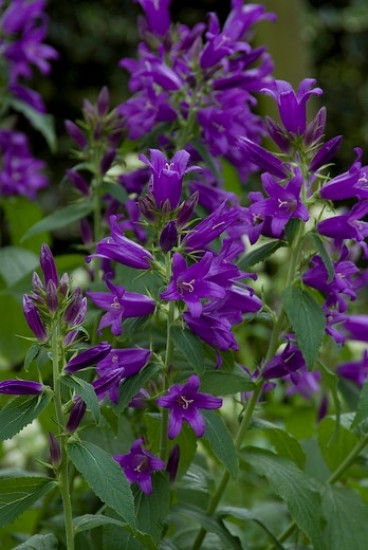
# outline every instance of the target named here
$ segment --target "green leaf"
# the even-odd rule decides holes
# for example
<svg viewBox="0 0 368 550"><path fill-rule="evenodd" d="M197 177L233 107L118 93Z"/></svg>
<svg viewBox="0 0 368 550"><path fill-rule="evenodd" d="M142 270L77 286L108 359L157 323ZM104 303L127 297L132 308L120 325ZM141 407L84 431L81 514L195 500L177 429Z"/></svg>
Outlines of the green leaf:
<svg viewBox="0 0 368 550"><path fill-rule="evenodd" d="M1 478L0 489L0 528L11 523L20 515L33 505L39 499L56 486L56 482L49 478L33 476L35 477L17 477Z"/></svg>
<svg viewBox="0 0 368 550"><path fill-rule="evenodd" d="M118 404L113 408L117 412L121 412L127 407L133 396L137 394L141 388L143 388L146 383L153 378L158 371L162 368L156 364L150 364L145 367L138 373L134 376L130 377L123 382L120 386Z"/></svg>
<svg viewBox="0 0 368 550"><path fill-rule="evenodd" d="M73 440L69 440L67 447L67 451L70 458L76 468L87 482L98 497L124 518L127 523L134 526L135 522L134 513L134 504L129 482L127 480L120 466L113 460L112 456L92 443Z"/></svg>
<svg viewBox="0 0 368 550"><path fill-rule="evenodd" d="M209 393L216 396L221 395L234 394L240 392L254 390L255 385L247 373L243 371L240 367L236 366L232 372L225 371L221 369L208 371L201 377L201 383L200 390L203 392Z"/></svg>
<svg viewBox="0 0 368 550"><path fill-rule="evenodd" d="M49 533L47 534L40 534L31 536L27 541L16 546L13 550L57 550L58 546L58 542L54 534Z"/></svg>
<svg viewBox="0 0 368 550"><path fill-rule="evenodd" d="M100 419L100 413L99 402L95 392L93 386L84 380L78 377L65 375L66 376L61 377L61 382L68 387L74 390L76 394L80 396L89 408L94 419L97 424Z"/></svg>
<svg viewBox="0 0 368 550"><path fill-rule="evenodd" d="M294 286L285 289L282 297L284 307L291 325L295 332L298 345L306 361L307 365L311 368L317 359L318 351L323 339L325 328L325 315L322 309L310 294L306 291Z"/></svg>
<svg viewBox="0 0 368 550"><path fill-rule="evenodd" d="M278 455L288 459L296 463L299 468L303 469L306 459L306 455L297 439L286 431L286 430L272 423L262 419L255 419L251 426L262 430L274 446Z"/></svg>
<svg viewBox="0 0 368 550"><path fill-rule="evenodd" d="M209 514L197 506L186 503L185 506L173 506L173 513L176 517L177 514L189 516L191 518L195 520L207 531L217 535L226 549L242 550L242 547L238 537L231 534L223 522L220 517L215 517Z"/></svg>
<svg viewBox="0 0 368 550"><path fill-rule="evenodd" d="M14 399L5 406L0 412L0 441L3 441L13 437L15 435L22 429L33 421L46 407L52 398L52 393L50 390L38 396L26 397L22 396Z"/></svg>
<svg viewBox="0 0 368 550"><path fill-rule="evenodd" d="M358 437L343 425L344 414L341 417L342 422L339 426L337 431L336 426L336 420L331 417L326 417L318 424L318 442L324 459L331 471L334 471L341 463L355 446L359 440Z"/></svg>
<svg viewBox="0 0 368 550"><path fill-rule="evenodd" d="M357 426L368 418L368 377L365 381L361 390L356 413L351 427L353 428Z"/></svg>
<svg viewBox="0 0 368 550"><path fill-rule="evenodd" d="M204 438L210 445L212 450L216 456L224 465L229 471L233 478L237 477L239 468L237 455L231 434L221 416L214 411L208 410L203 410L202 413L206 422L206 428Z"/></svg>
<svg viewBox="0 0 368 550"><path fill-rule="evenodd" d="M202 342L190 331L177 326L171 327L171 334L173 342L182 353L187 360L190 366L198 375L202 375L204 371L204 362L205 360Z"/></svg>
<svg viewBox="0 0 368 550"><path fill-rule="evenodd" d="M168 477L167 473L157 472L152 475L152 481L153 489L151 494L147 495L141 491L137 486L135 490L135 497L137 521L137 528L141 531L150 535L154 541L158 542L161 537L165 520L169 510L170 496L170 491Z"/></svg>
<svg viewBox="0 0 368 550"><path fill-rule="evenodd" d="M19 247L11 246L0 248L0 274L8 286L13 285L23 278L26 273L31 273L35 270L39 263L38 257L31 251Z"/></svg>
<svg viewBox="0 0 368 550"><path fill-rule="evenodd" d="M252 251L248 253L239 260L238 264L239 270L246 270L251 267L266 259L276 252L279 248L285 246L285 243L279 240L275 241L268 242Z"/></svg>
<svg viewBox="0 0 368 550"><path fill-rule="evenodd" d="M70 205L55 212L44 218L31 227L23 236L22 241L26 240L32 236L45 231L50 231L64 227L88 215L92 210L92 205L87 202L78 202Z"/></svg>
<svg viewBox="0 0 368 550"><path fill-rule="evenodd" d="M8 230L12 245L16 246L21 244L21 240L25 232L33 225L42 219L44 215L39 205L24 197L17 196L8 198L2 201L1 205L4 210ZM41 245L45 242L49 245L49 241L47 233L41 233L21 246L39 255Z"/></svg>
<svg viewBox="0 0 368 550"><path fill-rule="evenodd" d="M25 371L27 371L30 365L38 356L43 348L38 344L33 344L28 350L24 360L24 367Z"/></svg>
<svg viewBox="0 0 368 550"><path fill-rule="evenodd" d="M291 246L297 233L299 228L303 222L301 219L297 218L290 218L286 225L285 230L285 234L287 241L289 244Z"/></svg>
<svg viewBox="0 0 368 550"><path fill-rule="evenodd" d="M133 539L142 543L143 547L153 550L157 550L157 546L149 535L133 528L129 524L124 524L121 520L102 514L87 514L74 518L73 522L75 533L79 533L103 526L111 525L116 528L117 538L121 539L122 533L122 529L126 530L125 537L128 538L133 535ZM124 546L119 546L121 550Z"/></svg>
<svg viewBox="0 0 368 550"><path fill-rule="evenodd" d="M105 194L105 193L110 195L122 204L124 205L128 198L128 195L124 188L120 184L111 182L104 181L100 189L103 194Z"/></svg>
<svg viewBox="0 0 368 550"><path fill-rule="evenodd" d="M33 127L41 133L47 142L51 152L55 153L57 144L55 131L54 126L54 118L50 115L41 113L37 111L29 105L21 101L12 98L10 101L11 106L17 111L21 113L26 117Z"/></svg>
<svg viewBox="0 0 368 550"><path fill-rule="evenodd" d="M272 491L286 502L290 512L298 527L305 531L313 543L315 550L325 550L322 541L322 520L321 499L314 480L305 475L294 463L282 457L280 457L264 449L252 448L247 448L242 453L242 458L251 465L252 469L259 475L266 478Z"/></svg>
<svg viewBox="0 0 368 550"><path fill-rule="evenodd" d="M326 518L327 522L324 532L324 549L353 550L366 550L368 537L368 508L357 494L347 488L327 487L322 497L322 501L323 511Z"/></svg>
<svg viewBox="0 0 368 550"><path fill-rule="evenodd" d="M310 236L313 241L318 253L322 260L325 267L326 267L328 274L328 278L327 283L329 283L333 280L335 273L334 266L330 256L325 247L322 240L318 234L314 233L309 233Z"/></svg>

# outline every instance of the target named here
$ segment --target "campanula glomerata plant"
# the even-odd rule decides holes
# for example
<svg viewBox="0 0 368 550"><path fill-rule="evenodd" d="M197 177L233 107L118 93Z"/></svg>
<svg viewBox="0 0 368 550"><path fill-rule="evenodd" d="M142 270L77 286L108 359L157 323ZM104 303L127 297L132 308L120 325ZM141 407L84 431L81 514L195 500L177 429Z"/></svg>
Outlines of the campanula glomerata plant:
<svg viewBox="0 0 368 550"><path fill-rule="evenodd" d="M129 74L129 98L113 107L107 86L103 86L95 102L85 99L81 120L64 122L72 150L64 181L68 183L70 203L27 226L17 241L6 201L21 199L26 206L47 183L43 162L32 158L28 137L14 128L13 111L28 118L54 148L55 137L40 94L24 86L35 68L47 75L58 52L45 43L48 23L43 0L0 2L1 51L3 108L0 114L0 200L8 227L8 240L0 251L2 294L15 296L24 316L19 360L1 370L0 395L1 484L0 540L3 548L138 550L267 549L365 550L368 533L367 456L368 358L367 269L368 247L368 168L362 164L363 152L357 145L350 169L332 176L334 157L342 144L342 135L325 140L327 114L324 105L311 115L310 100L321 103L323 92L312 77L303 79L296 91L288 82L273 78L273 62L264 47L254 47L251 40L260 20L278 24L262 5L235 0L223 25L214 12L192 28L171 21L169 0L137 0L142 10L138 23L141 42L134 58L122 58L118 65ZM57 254L52 239L53 231L74 224L80 231L68 254ZM278 118L262 117L256 108L261 94L272 97ZM36 453L25 448L25 434L33 428L42 441ZM15 447L23 459L11 460Z"/></svg>

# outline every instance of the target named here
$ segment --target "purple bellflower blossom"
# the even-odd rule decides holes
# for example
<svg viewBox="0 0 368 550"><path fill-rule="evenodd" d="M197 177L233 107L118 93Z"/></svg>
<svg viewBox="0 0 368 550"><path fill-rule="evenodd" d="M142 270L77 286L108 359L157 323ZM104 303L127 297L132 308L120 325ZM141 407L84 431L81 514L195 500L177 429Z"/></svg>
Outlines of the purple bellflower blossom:
<svg viewBox="0 0 368 550"><path fill-rule="evenodd" d="M280 117L286 131L297 136L305 133L307 125L306 120L306 104L311 95L322 95L323 91L319 87L313 88L316 79L306 78L300 84L296 93L288 82L281 80L276 80L260 91L272 96L277 103Z"/></svg>
<svg viewBox="0 0 368 550"><path fill-rule="evenodd" d="M168 436L171 440L178 436L182 428L182 423L184 419L193 429L196 437L202 437L205 431L205 421L199 409L216 409L222 407L222 399L205 393L198 392L200 381L198 375L192 375L185 385L177 384L169 388L168 394L158 399L157 402L160 406L170 409L169 423L168 428Z"/></svg>
<svg viewBox="0 0 368 550"><path fill-rule="evenodd" d="M368 375L368 350L364 350L363 354L361 359L356 361L352 361L339 365L337 369L337 373L342 377L352 381L362 387Z"/></svg>
<svg viewBox="0 0 368 550"><path fill-rule="evenodd" d="M323 199L334 200L343 200L349 198L356 197L361 200L368 199L368 166L362 167L361 164L362 150L356 147L355 151L357 155L357 158L349 170L330 180L320 190L320 195Z"/></svg>
<svg viewBox="0 0 368 550"><path fill-rule="evenodd" d="M16 379L3 380L5 381L0 382L0 394L23 395L37 395L43 392L44 386L40 383L32 381Z"/></svg>
<svg viewBox="0 0 368 550"><path fill-rule="evenodd" d="M119 285L115 286L106 276L105 280L110 292L87 292L88 297L100 308L108 310L102 317L98 329L100 331L106 327L111 325L111 331L114 336L119 336L122 332L122 322L124 318L145 316L153 313L155 306L155 301L146 295L126 291L124 287Z"/></svg>
<svg viewBox="0 0 368 550"><path fill-rule="evenodd" d="M99 258L113 260L124 265L138 269L150 269L150 260L153 260L152 255L139 244L124 236L121 230L116 216L110 216L110 222L111 236L103 239L97 243L96 253L87 257L86 260L89 261L93 258Z"/></svg>
<svg viewBox="0 0 368 550"><path fill-rule="evenodd" d="M156 457L142 447L143 439L141 438L133 443L128 454L122 455L114 455L113 458L122 468L128 480L131 484L137 482L142 491L146 494L152 493L152 481L151 476L154 471L158 470L162 470L166 467L164 461Z"/></svg>
<svg viewBox="0 0 368 550"><path fill-rule="evenodd" d="M134 0L141 5L145 12L146 20L145 20L147 31L159 37L164 37L169 29L170 25L170 17L169 8L170 0Z"/></svg>
<svg viewBox="0 0 368 550"><path fill-rule="evenodd" d="M201 298L221 298L225 296L226 292L220 285L206 279L210 269L214 254L207 251L200 261L188 267L183 257L178 253L173 254L173 275L167 289L160 295L163 300L183 300L187 305L192 317L196 318L200 316L202 308Z"/></svg>
<svg viewBox="0 0 368 550"><path fill-rule="evenodd" d="M238 141L238 147L240 151L246 155L247 159L261 169L281 179L287 178L289 171L286 166L279 158L251 140L245 137L240 137Z"/></svg>
<svg viewBox="0 0 368 550"><path fill-rule="evenodd" d="M96 346L83 351L71 359L66 365L65 370L68 373L72 373L79 370L95 365L110 353L112 346L106 342L102 342Z"/></svg>
<svg viewBox="0 0 368 550"><path fill-rule="evenodd" d="M127 348L123 349L112 349L109 354L98 363L97 370L99 378L92 384L99 399L103 399L108 393L112 402L117 403L119 394L119 388L121 383L126 379L138 373L147 363L151 354L150 350L139 348Z"/></svg>
<svg viewBox="0 0 368 550"><path fill-rule="evenodd" d="M183 312L183 319L191 330L198 336L216 350L224 351L229 349L238 350L239 347L235 338L232 332L232 323L223 315L219 316L216 311L213 311L213 303L204 305L201 316L197 318L191 316L190 312Z"/></svg>
<svg viewBox="0 0 368 550"><path fill-rule="evenodd" d="M353 340L356 340L364 342L368 342L368 315L360 314L356 314L352 315L346 315L342 322L343 328L349 333L349 337Z"/></svg>
<svg viewBox="0 0 368 550"><path fill-rule="evenodd" d="M297 371L305 366L305 361L300 350L292 344L289 341L283 351L271 359L263 368L262 373L263 378L267 380L276 378L280 378L289 375L291 380L295 383L297 383L299 379L299 375Z"/></svg>

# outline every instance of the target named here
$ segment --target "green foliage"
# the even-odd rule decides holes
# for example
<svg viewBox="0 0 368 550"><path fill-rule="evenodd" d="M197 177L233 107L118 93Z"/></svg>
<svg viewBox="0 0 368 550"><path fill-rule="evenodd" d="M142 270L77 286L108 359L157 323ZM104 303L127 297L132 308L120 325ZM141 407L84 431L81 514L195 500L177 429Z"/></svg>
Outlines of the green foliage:
<svg viewBox="0 0 368 550"><path fill-rule="evenodd" d="M330 417L326 417L319 423L318 430L318 441L324 459L331 471L334 471L355 446L359 439L350 429L342 424L339 425L337 430L336 420ZM343 420L345 415L343 415L341 420Z"/></svg>
<svg viewBox="0 0 368 550"><path fill-rule="evenodd" d="M13 550L57 550L58 546L58 542L56 538L53 534L49 533L47 534L39 534L31 536L27 541L16 546Z"/></svg>
<svg viewBox="0 0 368 550"><path fill-rule="evenodd" d="M38 417L52 399L52 392L49 390L38 396L26 397L18 397L9 402L0 412L0 441L6 440L12 437Z"/></svg>
<svg viewBox="0 0 368 550"><path fill-rule="evenodd" d="M285 246L284 242L280 240L274 240L266 243L260 246L248 253L239 260L238 265L239 269L246 270L255 265L267 259L273 254L281 247Z"/></svg>
<svg viewBox="0 0 368 550"><path fill-rule="evenodd" d="M68 455L76 468L87 482L99 498L123 517L128 524L134 526L135 522L133 497L131 491L130 486L121 468L106 451L89 442L83 442L75 440L69 440L67 447Z"/></svg>
<svg viewBox="0 0 368 550"><path fill-rule="evenodd" d="M76 394L80 396L85 402L90 409L92 415L95 422L98 423L100 419L100 411L98 399L94 390L93 386L81 378L76 376L70 376L66 375L61 378L62 383L66 386L74 390Z"/></svg>
<svg viewBox="0 0 368 550"><path fill-rule="evenodd" d="M206 431L205 429L204 439L209 442L211 448L215 455L225 466L233 477L237 477L239 468L237 456L232 436L222 418L219 414L214 411L208 410L203 410L202 413L206 422Z"/></svg>
<svg viewBox="0 0 368 550"><path fill-rule="evenodd" d="M283 304L292 327L295 332L298 345L306 361L307 365L311 368L315 363L324 334L325 326L325 315L322 309L314 299L309 292L292 285L283 292Z"/></svg>
<svg viewBox="0 0 368 550"><path fill-rule="evenodd" d="M24 512L56 485L55 481L49 478L33 476L35 477L17 477L1 478L0 489L0 527L4 526L14 521L18 516Z"/></svg>
<svg viewBox="0 0 368 550"><path fill-rule="evenodd" d="M204 370L204 355L202 342L190 331L176 326L171 327L171 334L173 342L182 353L188 362L191 368L199 375L203 374Z"/></svg>
<svg viewBox="0 0 368 550"><path fill-rule="evenodd" d="M65 227L70 224L88 215L92 210L92 205L87 202L77 202L56 211L45 217L34 225L23 235L22 242L40 233Z"/></svg>

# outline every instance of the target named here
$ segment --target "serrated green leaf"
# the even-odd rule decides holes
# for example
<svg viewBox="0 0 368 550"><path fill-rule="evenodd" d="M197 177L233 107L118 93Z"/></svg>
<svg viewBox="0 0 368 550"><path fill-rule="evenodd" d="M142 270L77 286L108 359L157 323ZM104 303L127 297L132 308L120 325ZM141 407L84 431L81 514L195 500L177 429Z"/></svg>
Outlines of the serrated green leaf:
<svg viewBox="0 0 368 550"><path fill-rule="evenodd" d="M173 514L180 514L188 516L195 520L209 532L216 534L223 544L225 549L242 550L242 547L238 537L232 535L223 522L220 517L215 517L209 514L200 508L196 506L186 503L185 506L179 506L177 505L173 507Z"/></svg>
<svg viewBox="0 0 368 550"><path fill-rule="evenodd" d="M33 344L28 350L24 360L24 369L27 371L30 365L38 356L40 352L43 348L38 344Z"/></svg>
<svg viewBox="0 0 368 550"><path fill-rule="evenodd" d="M271 490L285 501L293 518L298 526L305 531L313 543L315 550L325 550L323 543L321 497L314 480L305 475L294 463L282 457L263 449L253 448L247 448L242 453L242 458L251 465L252 469L259 475L266 478L269 483Z"/></svg>
<svg viewBox="0 0 368 550"><path fill-rule="evenodd" d="M281 247L285 246L285 243L279 240L275 241L268 242L252 251L246 254L239 260L238 264L239 270L246 270L251 267L268 258L273 254Z"/></svg>
<svg viewBox="0 0 368 550"><path fill-rule="evenodd" d="M240 367L236 367L232 372L226 372L221 369L210 371L206 371L204 375L201 378L201 391L217 396L222 395L233 394L241 392L254 390L255 385L247 373L243 371Z"/></svg>
<svg viewBox="0 0 368 550"><path fill-rule="evenodd" d="M20 544L16 546L13 550L57 550L58 546L58 542L54 534L49 533L47 534L40 534L31 536L27 541Z"/></svg>
<svg viewBox="0 0 368 550"><path fill-rule="evenodd" d="M198 375L202 375L204 371L204 361L205 361L202 341L201 342L191 331L175 326L171 328L171 336L174 343L188 361L189 365Z"/></svg>
<svg viewBox="0 0 368 550"><path fill-rule="evenodd" d="M323 339L326 321L324 312L320 306L308 292L295 286L292 286L284 290L282 297L285 310L292 328L295 332L298 345L307 363L308 367L312 367L317 359L318 351Z"/></svg>
<svg viewBox="0 0 368 550"><path fill-rule="evenodd" d="M54 487L56 486L56 482L50 478L38 477L17 477L1 478L0 489L0 527L10 524L21 514L29 508L38 500Z"/></svg>
<svg viewBox="0 0 368 550"><path fill-rule="evenodd" d="M99 423L100 417L100 413L99 402L95 392L93 386L84 380L76 376L64 375L66 376L61 377L61 382L68 387L74 390L76 394L80 396L89 408L94 419L96 423Z"/></svg>
<svg viewBox="0 0 368 550"><path fill-rule="evenodd" d="M210 445L212 450L216 456L224 465L229 471L233 478L238 476L239 467L237 455L232 436L221 416L214 411L208 410L203 410L202 413L206 422L206 428L204 438Z"/></svg>
<svg viewBox="0 0 368 550"><path fill-rule="evenodd" d="M357 426L368 418L368 377L362 386L361 391L359 398L356 414L351 427L353 428Z"/></svg>
<svg viewBox="0 0 368 550"><path fill-rule="evenodd" d="M155 542L159 541L161 537L165 520L169 510L170 496L170 490L169 486L168 475L161 472L155 472L152 477L152 481L153 489L151 494L147 495L138 488L135 488L135 498L137 521L137 528L141 531L150 535Z"/></svg>
<svg viewBox="0 0 368 550"><path fill-rule="evenodd" d="M64 227L88 215L92 210L92 205L87 202L78 202L56 211L42 219L30 228L23 236L22 241L26 240L32 236L45 231L50 231Z"/></svg>
<svg viewBox="0 0 368 550"><path fill-rule="evenodd" d="M328 274L328 278L327 283L330 283L333 279L335 274L334 267L332 260L325 247L322 240L318 234L314 233L310 233L310 236L314 243L316 247L317 251L323 262L323 263L327 270Z"/></svg>
<svg viewBox="0 0 368 550"><path fill-rule="evenodd" d="M346 488L326 487L322 500L323 513L327 520L324 532L324 549L353 550L366 550L368 537L368 508L357 494Z"/></svg>
<svg viewBox="0 0 368 550"><path fill-rule="evenodd" d="M134 376L130 377L123 382L120 387L118 403L114 408L117 412L121 412L127 407L133 396L137 394L141 388L161 370L160 366L156 364L150 364L145 367L138 373Z"/></svg>
<svg viewBox="0 0 368 550"><path fill-rule="evenodd" d="M21 280L26 273L31 273L35 270L39 263L38 257L31 251L15 246L8 246L0 249L0 274L8 286L14 285L20 280Z"/></svg>
<svg viewBox="0 0 368 550"><path fill-rule="evenodd" d="M0 412L0 441L3 441L13 437L15 435L26 426L32 422L46 407L52 398L52 391L46 391L42 395L29 397L19 397L14 399L5 406Z"/></svg>
<svg viewBox="0 0 368 550"><path fill-rule="evenodd" d="M262 419L256 419L251 426L262 430L274 446L278 455L286 458L296 463L299 468L303 469L306 460L306 456L298 440L284 429L281 428L272 423Z"/></svg>
<svg viewBox="0 0 368 550"><path fill-rule="evenodd" d="M17 111L21 113L26 117L33 127L41 133L45 139L51 151L53 154L56 150L57 143L55 130L54 127L54 119L51 115L47 114L41 113L33 108L29 105L21 101L12 98L10 101L11 106Z"/></svg>
<svg viewBox="0 0 368 550"><path fill-rule="evenodd" d="M326 463L332 472L337 468L358 442L359 438L347 428L343 424L344 415L341 416L342 421L337 431L336 426L336 420L331 417L326 417L318 424L318 441L321 452Z"/></svg>
<svg viewBox="0 0 368 550"><path fill-rule="evenodd" d="M67 445L67 451L70 458L75 467L81 474L99 498L122 516L129 525L135 526L134 507L133 497L130 486L120 466L113 460L112 456L107 453L102 449L91 443L74 440L70 440Z"/></svg>

